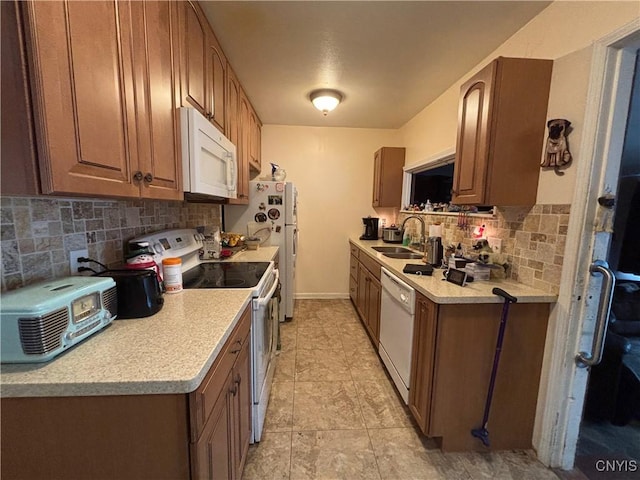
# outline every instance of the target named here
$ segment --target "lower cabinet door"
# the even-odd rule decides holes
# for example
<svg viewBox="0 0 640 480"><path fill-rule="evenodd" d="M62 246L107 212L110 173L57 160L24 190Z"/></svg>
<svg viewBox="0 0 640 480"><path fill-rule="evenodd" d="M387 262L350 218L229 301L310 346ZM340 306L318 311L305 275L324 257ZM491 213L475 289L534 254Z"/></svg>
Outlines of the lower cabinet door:
<svg viewBox="0 0 640 480"><path fill-rule="evenodd" d="M380 313L381 297L381 284L375 277L371 276L370 277L367 301L368 307L368 316L367 320L370 332L375 345L377 346L379 342Z"/></svg>
<svg viewBox="0 0 640 480"><path fill-rule="evenodd" d="M212 479L219 480L232 479L233 468L232 463L232 439L230 401L234 384L232 375L234 371L230 371L225 382L218 399L198 441L192 444L192 471L194 479L210 480Z"/></svg>
<svg viewBox="0 0 640 480"><path fill-rule="evenodd" d="M416 307L413 338L409 401L409 408L423 433L428 434L429 430L432 386L435 352L435 345L437 314L437 305L422 295L416 293Z"/></svg>
<svg viewBox="0 0 640 480"><path fill-rule="evenodd" d="M234 407L233 418L234 418L233 427L237 429L234 457L235 476L237 479L241 478L251 438L252 428L252 412L251 369L250 340L248 336L243 343L243 347L237 358L234 370L234 381L237 387L236 393L233 398Z"/></svg>

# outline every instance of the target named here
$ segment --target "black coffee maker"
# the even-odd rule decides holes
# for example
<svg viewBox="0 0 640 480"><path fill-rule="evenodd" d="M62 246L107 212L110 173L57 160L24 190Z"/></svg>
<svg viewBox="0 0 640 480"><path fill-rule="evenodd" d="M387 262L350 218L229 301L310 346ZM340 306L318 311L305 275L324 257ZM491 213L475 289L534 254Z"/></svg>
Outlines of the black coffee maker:
<svg viewBox="0 0 640 480"><path fill-rule="evenodd" d="M364 233L360 237L361 240L378 240L378 228L379 218L368 216L370 217L362 218L364 226Z"/></svg>

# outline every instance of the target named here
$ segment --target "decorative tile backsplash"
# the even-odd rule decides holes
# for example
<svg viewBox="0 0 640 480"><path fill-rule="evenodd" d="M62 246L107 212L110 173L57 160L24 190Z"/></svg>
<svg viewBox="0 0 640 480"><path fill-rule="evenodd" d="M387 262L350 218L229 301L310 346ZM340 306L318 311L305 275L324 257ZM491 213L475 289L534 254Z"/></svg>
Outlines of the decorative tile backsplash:
<svg viewBox="0 0 640 480"><path fill-rule="evenodd" d="M562 205L535 205L531 207L497 207L495 216L491 218L467 216L427 214L423 217L427 225L441 223L443 227L443 245L456 244L461 243L465 252L469 251L476 241L471 237L474 227L484 225L488 236L502 239L502 253L506 258L510 267L507 273L510 278L549 293L558 294L571 205ZM397 222L402 222L409 213L401 213Z"/></svg>
<svg viewBox="0 0 640 480"><path fill-rule="evenodd" d="M1 197L0 212L0 221L2 264L2 291L10 290L39 281L69 275L69 251L88 248L90 257L111 267L121 264L123 260L123 248L128 240L145 233L171 228L190 228L201 225L219 226L221 222L221 206L213 204L199 204L173 201L137 200L66 199L50 197Z"/></svg>

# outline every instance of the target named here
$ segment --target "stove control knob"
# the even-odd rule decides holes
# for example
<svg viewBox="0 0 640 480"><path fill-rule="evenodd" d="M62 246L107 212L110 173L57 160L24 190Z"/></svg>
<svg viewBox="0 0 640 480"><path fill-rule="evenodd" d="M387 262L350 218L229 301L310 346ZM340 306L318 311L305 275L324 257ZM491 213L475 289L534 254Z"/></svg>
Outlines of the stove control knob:
<svg viewBox="0 0 640 480"><path fill-rule="evenodd" d="M153 248L155 252L155 253L160 254L164 251L164 248L161 243L157 242L155 244L154 242Z"/></svg>

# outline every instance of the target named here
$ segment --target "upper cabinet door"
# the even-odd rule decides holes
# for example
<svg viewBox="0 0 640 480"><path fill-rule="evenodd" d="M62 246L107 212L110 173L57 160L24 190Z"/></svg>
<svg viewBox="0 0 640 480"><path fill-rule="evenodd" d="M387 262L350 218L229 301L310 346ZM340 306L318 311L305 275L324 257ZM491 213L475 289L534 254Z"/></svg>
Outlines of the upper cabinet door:
<svg viewBox="0 0 640 480"><path fill-rule="evenodd" d="M207 80L208 92L208 108L209 118L220 131L224 133L226 124L226 90L225 86L226 76L227 62L223 52L213 33L209 31L208 42L208 76Z"/></svg>
<svg viewBox="0 0 640 480"><path fill-rule="evenodd" d="M138 164L137 151L131 45L131 16L129 2L112 1L80 2L25 2L27 38L31 62L32 88L39 159L43 193L72 193L120 196L139 196L139 188L132 180L132 165Z"/></svg>
<svg viewBox="0 0 640 480"><path fill-rule="evenodd" d="M208 38L209 26L199 7L193 1L182 2L181 35L184 47L183 56L183 77L182 88L183 106L191 106L195 108L203 115L210 119L210 114L208 100L207 72L208 58Z"/></svg>
<svg viewBox="0 0 640 480"><path fill-rule="evenodd" d="M544 136L552 68L552 61L548 60L499 57L462 85L459 106L457 148L454 172L453 203L475 205L532 205L536 203L539 169Z"/></svg>
<svg viewBox="0 0 640 480"><path fill-rule="evenodd" d="M141 195L147 198L172 199L182 199L180 134L178 105L180 101L176 76L178 70L178 35L177 6L175 2L158 1L132 2L135 41L134 62L138 103L138 126L140 159L138 171L142 172Z"/></svg>
<svg viewBox="0 0 640 480"><path fill-rule="evenodd" d="M138 103L138 143L140 154L140 162L138 170L144 176L140 182L142 196L148 198L171 199L182 200L180 133L178 111L179 98L176 79L178 52L178 30L177 3L162 1L132 2L135 41L134 62Z"/></svg>
<svg viewBox="0 0 640 480"><path fill-rule="evenodd" d="M492 93L496 64L492 62L461 87L458 117L458 132L453 191L454 203L471 204L481 204L484 200L488 158L490 109Z"/></svg>
<svg viewBox="0 0 640 480"><path fill-rule="evenodd" d="M241 133L240 128L241 119L240 108L241 88L239 82L230 66L231 65L227 65L227 92L226 99L227 103L226 110L227 117L226 126L226 136L236 147L238 171L237 199L228 199L228 204L248 204L249 200L249 166L248 159L242 149Z"/></svg>

